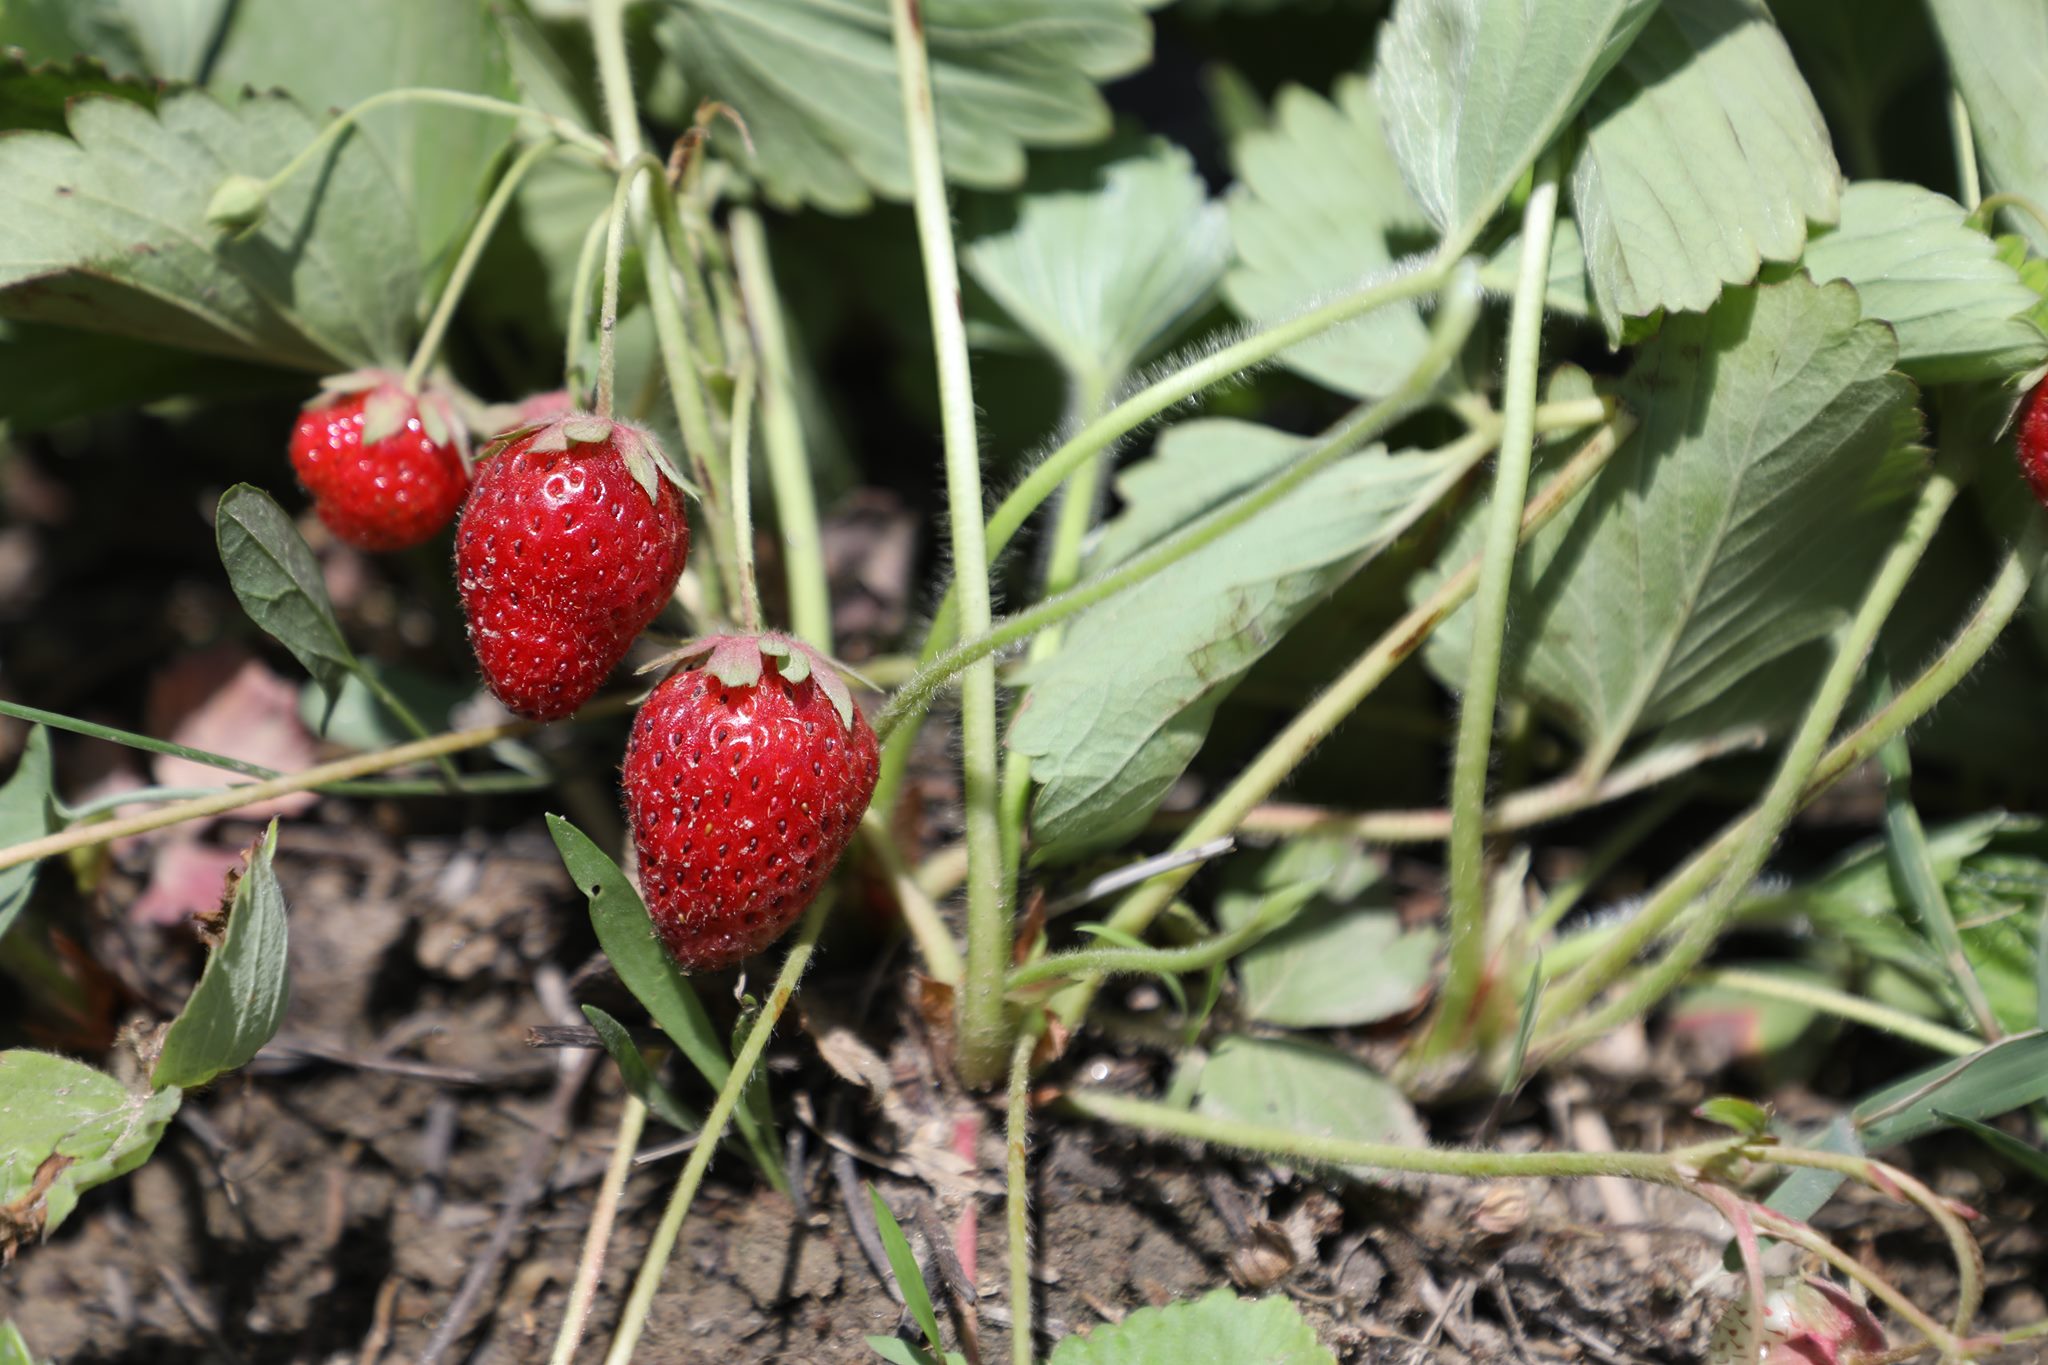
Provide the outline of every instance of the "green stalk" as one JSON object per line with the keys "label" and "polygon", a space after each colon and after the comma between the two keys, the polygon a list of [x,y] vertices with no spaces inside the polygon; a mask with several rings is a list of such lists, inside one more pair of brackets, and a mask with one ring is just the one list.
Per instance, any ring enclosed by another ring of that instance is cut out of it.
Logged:
{"label": "green stalk", "polygon": [[[615,339],[624,243],[624,229],[631,196],[640,174],[650,169],[659,175],[660,163],[643,152],[629,159],[617,178],[607,226],[599,327],[599,361],[594,411],[598,417],[610,418],[613,414],[615,395]],[[650,295],[654,292],[650,279]]]}
{"label": "green stalk", "polygon": [[1012,969],[1007,976],[1007,988],[1013,992],[1046,982],[1110,975],[1178,975],[1203,970],[1230,960],[1283,925],[1299,906],[1288,907],[1285,913],[1263,914],[1231,930],[1214,934],[1188,945],[1170,948],[1109,946],[1085,948],[1043,957]]}
{"label": "green stalk", "polygon": [[507,169],[482,208],[425,327],[404,377],[404,388],[416,393],[437,353],[469,281],[500,220],[527,174],[560,144],[552,137],[527,146]]}
{"label": "green stalk", "polygon": [[1419,362],[1392,392],[1337,424],[1277,474],[1129,560],[1068,591],[981,630],[925,666],[897,692],[876,723],[877,735],[886,738],[909,718],[922,711],[953,676],[990,658],[993,654],[1158,573],[1217,540],[1288,495],[1333,462],[1358,450],[1402,417],[1434,385],[1456,355],[1478,314],[1476,274],[1462,270],[1446,287],[1429,344]]}
{"label": "green stalk", "polygon": [[1824,755],[1830,737],[1876,639],[1958,491],[1955,453],[1944,452],[1922,489],[1904,528],[1894,541],[1842,638],[1802,721],[1756,811],[1735,828],[1732,849],[1711,890],[1697,906],[1686,897],[1659,896],[1578,971],[1553,987],[1538,1020],[1555,1040],[1563,1021],[1584,1007],[1629,966],[1639,952],[1683,915],[1690,921],[1678,947],[1650,969],[1618,1000],[1592,1014],[1582,1031],[1603,1030],[1633,1018],[1667,995],[1714,945],[1803,796]]}
{"label": "green stalk", "polygon": [[[971,636],[988,633],[992,616],[972,379],[924,35],[916,0],[889,0],[909,153],[915,214],[923,259],[939,382],[953,556],[962,629]],[[984,1089],[1001,1077],[1010,1040],[1003,998],[1003,973],[1010,956],[1011,928],[1002,861],[993,660],[985,657],[965,668],[962,679],[961,726],[965,835],[970,858],[967,886],[967,962],[960,995],[957,1059],[959,1078],[972,1089]]]}
{"label": "green stalk", "polygon": [[763,628],[755,566],[751,484],[751,429],[756,390],[756,361],[751,351],[741,358],[735,383],[729,464],[731,473],[732,519],[741,629],[753,635]]}
{"label": "green stalk", "polygon": [[732,1069],[713,1104],[643,1258],[604,1364],[625,1365],[631,1360],[667,1264],[704,1175],[745,1092],[762,1055],[809,962],[832,906],[832,893],[829,888],[810,907],[761,1012],[734,1057]]}
{"label": "green stalk", "polygon": [[728,225],[732,253],[761,370],[760,403],[763,444],[781,537],[792,627],[797,635],[829,655],[834,647],[828,586],[815,494],[793,383],[794,372],[782,309],[762,222],[752,210],[736,207]]}
{"label": "green stalk", "polygon": [[586,394],[576,378],[583,350],[588,340],[591,288],[596,275],[611,216],[608,208],[592,220],[584,235],[570,293],[564,364],[564,388],[570,393],[572,405],[580,407]]}
{"label": "green stalk", "polygon": [[1559,191],[1557,159],[1548,155],[1540,161],[1524,214],[1520,266],[1509,322],[1502,435],[1492,496],[1488,506],[1480,576],[1473,603],[1473,632],[1453,765],[1449,848],[1448,963],[1434,1024],[1420,1047],[1423,1058],[1439,1056],[1463,1040],[1473,1021],[1468,1017],[1484,976],[1486,952],[1485,805],[1510,590],[1534,448],[1534,424],[1544,302]]}
{"label": "green stalk", "polygon": [[[1233,832],[1251,811],[1271,796],[1293,771],[1407,657],[1421,648],[1431,632],[1472,596],[1481,564],[1476,555],[1393,625],[1278,734],[1177,838],[1172,849],[1182,852]],[[1522,540],[1532,536],[1583,490],[1634,429],[1634,419],[1619,413],[1607,426],[1592,436],[1528,506],[1522,523]],[[1127,934],[1142,933],[1195,872],[1189,867],[1156,877],[1127,895],[1108,921],[1110,927]],[[1061,1020],[1070,1027],[1078,1023],[1101,983],[1091,978],[1062,993],[1054,1004]]]}
{"label": "green stalk", "polygon": [[614,1149],[601,1184],[565,1312],[550,1359],[550,1365],[571,1365],[582,1338],[601,1274],[623,1187],[631,1171],[648,1110],[640,1098],[629,1093],[625,1098],[615,1136]]}
{"label": "green stalk", "polygon": [[[987,520],[983,564],[989,566],[1032,515],[1086,461],[1107,450],[1127,434],[1200,393],[1268,361],[1286,349],[1389,304],[1409,301],[1438,291],[1449,276],[1454,261],[1434,260],[1396,270],[1350,293],[1191,362],[1128,397],[1082,429],[1043,460],[1002,501]],[[914,723],[901,730],[884,749],[876,801],[888,808],[901,781],[918,728]],[[960,606],[955,586],[949,585],[935,614],[920,659],[928,663],[961,637]]]}
{"label": "green stalk", "polygon": [[1730,968],[1700,973],[1691,980],[1693,985],[1793,1004],[1895,1035],[1937,1052],[1960,1057],[1982,1050],[1984,1041],[1850,993],[1797,978],[1771,973]]}
{"label": "green stalk", "polygon": [[1959,200],[1965,208],[1975,209],[1982,200],[1980,177],[1971,120],[1961,92],[1952,88],[1950,92],[1951,136],[1957,162]]}

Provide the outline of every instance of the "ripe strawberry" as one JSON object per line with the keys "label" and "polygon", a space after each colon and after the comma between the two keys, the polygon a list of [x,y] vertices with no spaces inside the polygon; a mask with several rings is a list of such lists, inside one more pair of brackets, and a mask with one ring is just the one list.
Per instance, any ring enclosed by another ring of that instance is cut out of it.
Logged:
{"label": "ripe strawberry", "polygon": [[383,371],[359,371],[326,381],[320,394],[303,410],[289,445],[292,465],[323,523],[343,542],[368,551],[398,550],[426,542],[451,521],[469,486],[468,453],[463,429],[447,399],[436,393],[416,395],[405,388],[401,377]]}
{"label": "ripe strawberry", "polygon": [[2025,401],[2017,435],[2017,450],[2020,467],[2037,500],[2048,508],[2048,378],[2034,388]]}
{"label": "ripe strawberry", "polygon": [[571,714],[591,696],[666,602],[686,565],[689,537],[681,496],[660,473],[668,464],[646,431],[582,413],[504,434],[501,449],[484,460],[458,526],[456,555],[458,585],[474,651],[489,689],[513,711],[533,719],[552,720]]}
{"label": "ripe strawberry", "polygon": [[634,722],[624,764],[623,795],[638,854],[640,880],[654,925],[673,958],[687,971],[726,967],[764,948],[785,932],[811,901],[852,837],[874,791],[878,773],[877,739],[832,665],[799,640],[772,634],[714,637],[694,642],[679,658],[699,661],[670,674],[644,703]]}

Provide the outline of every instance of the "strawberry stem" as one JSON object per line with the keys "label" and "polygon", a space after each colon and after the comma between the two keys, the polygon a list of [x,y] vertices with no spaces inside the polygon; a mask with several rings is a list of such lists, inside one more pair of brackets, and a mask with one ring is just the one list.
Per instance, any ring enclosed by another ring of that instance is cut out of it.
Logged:
{"label": "strawberry stem", "polygon": [[406,391],[416,393],[438,350],[467,285],[484,250],[525,176],[542,160],[562,144],[551,135],[526,147],[507,169],[482,208],[425,327],[403,379]]}
{"label": "strawberry stem", "polygon": [[737,601],[742,629],[751,635],[763,629],[756,573],[751,502],[751,430],[757,383],[757,364],[751,349],[740,357],[733,398],[730,459],[733,542],[737,587]]}
{"label": "strawberry stem", "polygon": [[608,207],[592,220],[583,238],[570,294],[564,363],[564,389],[570,394],[572,406],[581,407],[591,390],[591,384],[581,374],[583,354],[588,341],[592,286],[596,276],[607,228],[612,216]]}
{"label": "strawberry stem", "polygon": [[[594,411],[600,418],[610,418],[614,413],[616,356],[615,340],[626,220],[633,188],[640,173],[651,169],[658,180],[664,173],[661,163],[650,154],[641,153],[634,156],[619,173],[609,213],[604,258],[603,288],[599,327],[599,363]],[[650,294],[654,292],[653,276],[649,274]]]}

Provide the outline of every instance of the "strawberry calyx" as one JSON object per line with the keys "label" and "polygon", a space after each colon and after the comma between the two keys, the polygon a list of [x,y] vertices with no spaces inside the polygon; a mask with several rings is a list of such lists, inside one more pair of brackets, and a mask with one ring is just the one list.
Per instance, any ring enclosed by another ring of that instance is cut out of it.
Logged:
{"label": "strawberry calyx", "polygon": [[420,421],[423,434],[435,444],[455,448],[466,475],[473,475],[474,461],[467,423],[462,420],[456,395],[434,384],[415,392],[397,372],[375,368],[363,368],[328,376],[319,381],[319,391],[301,407],[309,411],[354,396],[363,395],[363,423],[360,435],[363,445],[373,445],[400,433],[415,416]]}
{"label": "strawberry calyx", "polygon": [[700,667],[729,688],[751,688],[761,683],[765,661],[772,660],[779,676],[792,686],[813,678],[849,731],[854,723],[853,697],[843,675],[850,671],[804,641],[772,630],[760,635],[706,635],[690,640],[639,669],[640,673]]}
{"label": "strawberry calyx", "polygon": [[676,469],[651,431],[637,425],[581,411],[570,411],[535,421],[530,421],[501,432],[485,445],[478,458],[491,458],[515,442],[528,441],[527,449],[541,454],[566,452],[573,446],[609,445],[624,463],[629,474],[651,502],[657,501],[660,478],[667,478],[682,494],[700,499],[699,491]]}

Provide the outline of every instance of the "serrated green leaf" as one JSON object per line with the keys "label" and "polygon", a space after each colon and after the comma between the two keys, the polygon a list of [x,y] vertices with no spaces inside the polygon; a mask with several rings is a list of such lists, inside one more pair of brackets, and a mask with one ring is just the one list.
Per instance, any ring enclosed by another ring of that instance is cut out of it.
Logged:
{"label": "serrated green leaf", "polygon": [[[53,802],[53,774],[48,732],[43,726],[31,728],[13,773],[0,788],[0,849],[52,834],[59,826]],[[39,864],[31,862],[0,871],[0,936],[4,936],[32,894]]]}
{"label": "serrated green leaf", "polygon": [[[1231,150],[1239,184],[1228,200],[1229,229],[1237,261],[1224,282],[1224,295],[1241,317],[1267,324],[1292,316],[1336,291],[1354,288],[1426,238],[1430,222],[1407,192],[1387,141],[1371,83],[1357,76],[1339,80],[1331,100],[1292,85],[1279,92],[1270,127],[1246,134]],[[1284,353],[1283,363],[1320,383],[1360,398],[1384,394],[1398,384],[1426,343],[1426,329],[1412,304],[1386,306]]]}
{"label": "serrated green leaf", "polygon": [[[713,135],[729,160],[758,177],[771,201],[787,207],[809,204],[837,212],[862,211],[874,194],[905,200],[910,179],[886,0],[669,0],[656,34],[695,96],[725,101],[744,118],[755,153],[750,156],[735,131],[720,124]],[[1136,70],[1151,57],[1151,26],[1130,0],[922,0],[921,9],[929,51],[945,173],[955,183],[980,188],[1012,188],[1025,175],[1024,147],[1087,144],[1110,130],[1110,115],[1094,84]]]}
{"label": "serrated green leaf", "polygon": [[[39,1207],[43,1234],[53,1231],[68,1217],[83,1192],[131,1171],[149,1157],[181,1102],[182,1092],[173,1087],[132,1094],[110,1075],[62,1056],[27,1050],[0,1051],[0,1205],[24,1204],[35,1185],[38,1168],[52,1155],[70,1160],[47,1187]],[[21,1211],[33,1220],[32,1207]]]}
{"label": "serrated green leaf", "polygon": [[128,76],[149,76],[172,82],[195,81],[219,34],[231,0],[10,0],[0,8],[0,46],[22,48],[32,59],[65,61],[82,54],[105,64],[111,71]]}
{"label": "serrated green leaf", "polygon": [[1965,224],[1966,210],[1946,196],[1910,183],[1868,181],[1851,184],[1842,198],[1839,227],[1814,234],[1802,262],[1816,282],[1842,278],[1857,288],[1865,316],[1890,323],[1900,339],[1899,368],[1924,383],[2003,379],[2048,361],[2048,338],[2025,316],[2040,300],[2011,267],[1998,259],[1994,242]]}
{"label": "serrated green leaf", "polygon": [[[1302,1042],[1230,1036],[1218,1046],[1201,1073],[1195,1107],[1202,1114],[1313,1135],[1409,1146],[1424,1146],[1427,1137],[1418,1117],[1398,1088],[1343,1053]],[[1383,1183],[1387,1173],[1369,1168],[1347,1168],[1347,1173],[1367,1184]]]}
{"label": "serrated green leaf", "polygon": [[1572,196],[1594,298],[1611,343],[1620,341],[1625,318],[1705,309],[1725,285],[1751,282],[1764,260],[1791,261],[1805,244],[1808,221],[1833,222],[1842,182],[1819,110],[1761,0],[1666,0],[1586,105],[1587,134],[1573,166]]}
{"label": "serrated green leaf", "polygon": [[966,271],[1038,345],[1052,355],[1074,381],[1108,393],[1145,354],[1177,331],[1212,294],[1229,254],[1224,210],[1210,199],[1187,151],[1161,140],[1127,140],[1088,152],[1034,158],[1030,183],[1017,198],[980,206],[981,221],[1010,220],[972,233],[960,256]]}
{"label": "serrated green leaf", "polygon": [[629,1092],[640,1099],[651,1113],[682,1132],[693,1133],[702,1128],[703,1117],[683,1104],[659,1078],[624,1025],[598,1007],[584,1003],[580,1008],[616,1065]]}
{"label": "serrated green leaf", "polygon": [[[153,109],[160,94],[159,86],[115,76],[101,63],[84,57],[36,64],[17,50],[0,50],[0,129],[15,131],[26,130],[62,134],[66,126],[66,111],[70,101],[94,94],[127,100],[142,107]],[[4,29],[0,29],[0,41],[4,41]]]}
{"label": "serrated green leaf", "polygon": [[206,206],[230,174],[267,175],[313,138],[315,127],[302,111],[279,97],[254,98],[231,111],[201,92],[164,97],[154,113],[126,99],[101,96],[78,99],[69,107],[69,137],[30,131],[0,139],[0,316],[62,324],[206,353],[325,372],[363,363],[396,363],[405,353],[420,290],[407,205],[373,152],[359,140],[346,139],[323,165],[291,178],[272,195],[261,227],[245,237],[226,239],[206,222]]}
{"label": "serrated green leaf", "polygon": [[291,520],[268,494],[248,484],[237,484],[222,495],[216,514],[216,536],[220,557],[238,601],[252,620],[294,654],[332,701],[338,700],[344,681],[357,667],[328,597],[318,562]]}
{"label": "serrated green leaf", "polygon": [[[1927,0],[1947,59],[1950,76],[1966,105],[1986,189],[2016,193],[2038,204],[2048,202],[2048,118],[2044,118],[2042,92],[2048,89],[2048,9],[2032,0]],[[2024,213],[2008,216],[2039,250],[2048,249],[2048,229]]]}
{"label": "serrated green leaf", "polygon": [[[1337,462],[1267,509],[1175,566],[1081,614],[1071,625],[1059,653],[1032,673],[1032,686],[1011,727],[1010,747],[1031,757],[1033,779],[1042,785],[1033,809],[1033,829],[1043,855],[1059,858],[1122,841],[1141,827],[1200,747],[1215,709],[1253,663],[1321,598],[1389,544],[1440,498],[1468,467],[1467,461],[1434,452],[1388,455],[1378,447]],[[1234,420],[1179,425],[1163,437],[1148,465],[1163,472],[1227,464],[1253,475],[1276,470],[1301,453],[1302,439]]]}
{"label": "serrated green leaf", "polygon": [[[511,99],[514,94],[503,38],[487,4],[466,0],[239,0],[208,77],[212,88],[227,98],[241,90],[283,88],[311,111],[342,111],[385,89],[431,86]],[[361,123],[362,134],[394,173],[397,202],[411,206],[409,227],[416,233],[415,260],[430,266],[452,252],[481,200],[515,124],[507,117],[423,103],[405,103],[373,111]]]}
{"label": "serrated green leaf", "polygon": [[[1558,716],[1587,750],[1586,771],[1604,772],[1631,735],[1685,718],[1799,646],[1829,634],[1854,606],[1897,523],[1897,506],[1922,476],[1911,384],[1891,370],[1897,347],[1888,327],[1859,319],[1857,298],[1846,285],[1816,286],[1802,277],[1754,289],[1730,290],[1709,314],[1674,316],[1640,353],[1619,395],[1643,424],[1588,493],[1525,548],[1511,607],[1504,694],[1533,700]],[[1461,610],[1433,635],[1425,657],[1438,676],[1455,686],[1465,676],[1471,614]],[[1471,516],[1413,591],[1418,597],[1473,550],[1479,527]],[[1788,697],[1756,697],[1752,724],[1801,699],[1796,688]]]}
{"label": "serrated green leaf", "polygon": [[1530,4],[1522,0],[1402,0],[1381,32],[1376,86],[1390,146],[1415,199],[1444,232],[1474,232],[1491,218],[1536,157],[1575,113],[1657,7],[1657,0],[1585,0],[1572,4]]}
{"label": "serrated green leaf", "polygon": [[152,1073],[152,1084],[190,1089],[247,1063],[279,1030],[289,997],[288,920],[284,896],[272,869],[279,831],[274,818],[235,885],[222,941],[210,952],[199,982],[165,1036],[162,1052]]}
{"label": "serrated green leaf", "polygon": [[1069,1336],[1060,1342],[1051,1356],[1051,1365],[1335,1365],[1335,1356],[1319,1343],[1291,1300],[1282,1295],[1256,1300],[1242,1299],[1221,1287],[1196,1300],[1140,1309],[1119,1322],[1099,1326],[1085,1336]]}
{"label": "serrated green leaf", "polygon": [[[1386,890],[1377,886],[1376,870],[1346,839],[1318,837],[1294,840],[1252,868],[1235,866],[1215,905],[1219,927],[1233,930],[1260,913],[1271,894],[1293,885],[1313,888],[1313,898],[1297,916],[1242,953],[1236,961],[1241,1011],[1246,1017],[1288,1028],[1363,1026],[1413,1010],[1430,986],[1440,936],[1432,928],[1406,932]],[[1369,872],[1362,882],[1349,871],[1362,864]]]}

